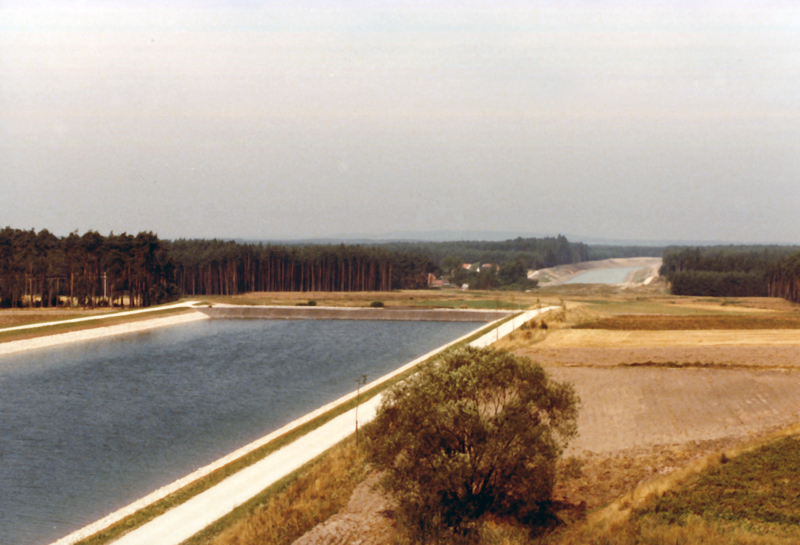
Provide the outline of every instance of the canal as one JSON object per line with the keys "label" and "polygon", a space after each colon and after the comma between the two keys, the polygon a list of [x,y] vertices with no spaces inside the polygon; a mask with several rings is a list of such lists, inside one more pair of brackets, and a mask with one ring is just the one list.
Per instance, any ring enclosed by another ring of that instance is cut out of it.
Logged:
{"label": "canal", "polygon": [[152,331],[3,356],[0,360],[0,545],[47,544],[197,469],[315,409],[355,389],[357,379],[366,374],[370,381],[482,325],[477,323],[356,321],[206,320]]}

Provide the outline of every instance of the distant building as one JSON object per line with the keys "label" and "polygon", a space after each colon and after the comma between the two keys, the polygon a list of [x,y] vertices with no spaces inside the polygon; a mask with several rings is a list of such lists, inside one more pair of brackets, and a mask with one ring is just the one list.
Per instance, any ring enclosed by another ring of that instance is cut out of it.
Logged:
{"label": "distant building", "polygon": [[440,279],[437,279],[433,273],[428,273],[427,278],[427,286],[430,288],[439,288],[444,286],[444,282]]}

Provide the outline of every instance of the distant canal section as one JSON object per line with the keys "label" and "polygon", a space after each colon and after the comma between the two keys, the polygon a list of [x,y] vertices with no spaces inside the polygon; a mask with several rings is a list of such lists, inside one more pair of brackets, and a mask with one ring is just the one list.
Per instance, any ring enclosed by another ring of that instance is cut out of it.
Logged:
{"label": "distant canal section", "polygon": [[619,284],[624,283],[627,277],[632,273],[643,268],[641,267],[628,267],[626,268],[608,268],[589,270],[579,274],[565,282],[565,284]]}
{"label": "distant canal section", "polygon": [[188,473],[353,390],[359,377],[377,378],[407,362],[479,327],[476,323],[400,321],[206,320],[158,330],[0,357],[0,528],[0,543],[46,543],[75,530]]}

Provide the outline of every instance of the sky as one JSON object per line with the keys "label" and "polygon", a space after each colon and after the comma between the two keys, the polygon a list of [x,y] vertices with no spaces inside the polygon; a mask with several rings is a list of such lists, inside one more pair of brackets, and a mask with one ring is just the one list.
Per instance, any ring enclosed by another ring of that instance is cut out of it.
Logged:
{"label": "sky", "polygon": [[0,227],[47,229],[61,236],[73,231],[154,232],[163,238],[237,238],[270,240],[435,231],[495,231],[633,240],[800,243],[800,8],[789,2],[612,0],[510,1],[211,1],[62,1],[0,0]]}

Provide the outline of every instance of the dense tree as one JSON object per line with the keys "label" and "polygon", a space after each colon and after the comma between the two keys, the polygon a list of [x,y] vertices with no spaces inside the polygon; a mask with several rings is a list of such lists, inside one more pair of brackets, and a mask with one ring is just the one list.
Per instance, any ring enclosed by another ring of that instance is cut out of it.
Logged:
{"label": "dense tree", "polygon": [[410,251],[422,253],[435,263],[440,264],[441,270],[447,274],[455,267],[454,258],[463,259],[462,263],[503,263],[521,260],[527,269],[535,269],[585,261],[589,259],[589,247],[581,243],[570,243],[563,235],[556,237],[534,238],[520,238],[503,241],[461,241],[439,242],[399,242],[382,244],[378,247],[399,251]]}
{"label": "dense tree", "polygon": [[575,437],[578,400],[570,384],[551,381],[540,366],[526,359],[499,350],[466,348],[447,353],[405,381],[395,386],[385,395],[375,420],[366,431],[371,464],[384,471],[382,483],[399,502],[399,513],[407,528],[419,539],[451,531],[462,533],[475,521],[487,514],[514,518],[533,527],[549,518],[548,506],[555,479],[555,464],[570,439]]}
{"label": "dense tree", "polygon": [[435,264],[419,252],[397,251],[374,247],[317,245],[287,246],[240,244],[232,241],[204,240],[162,241],[152,232],[103,236],[96,232],[72,233],[61,239],[44,230],[38,232],[5,228],[0,233],[0,306],[25,306],[78,305],[89,307],[110,305],[139,307],[162,303],[185,295],[230,295],[250,291],[385,291],[398,288],[418,288],[427,286],[427,275],[436,269]]}
{"label": "dense tree", "polygon": [[773,297],[782,297],[788,300],[796,303],[800,303],[800,252],[796,252],[787,256],[778,262],[773,263],[768,269],[766,274],[768,282],[768,294]]}
{"label": "dense tree", "polygon": [[797,276],[792,264],[797,252],[797,247],[783,246],[731,246],[693,247],[670,247],[665,251],[660,272],[670,283],[672,293],[676,295],[737,296],[780,296],[792,300],[793,294],[792,286]]}

